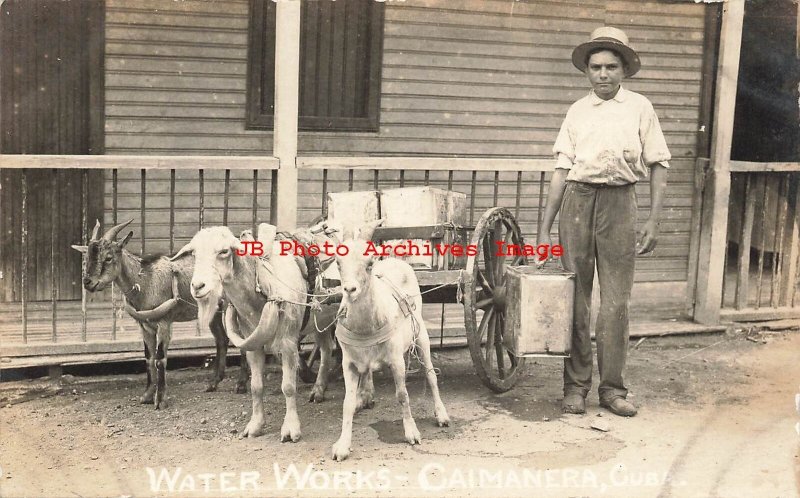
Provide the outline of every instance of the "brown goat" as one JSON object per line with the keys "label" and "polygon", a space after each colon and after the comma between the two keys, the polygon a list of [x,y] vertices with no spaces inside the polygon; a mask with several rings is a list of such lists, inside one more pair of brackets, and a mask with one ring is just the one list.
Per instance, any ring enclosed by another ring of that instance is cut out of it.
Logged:
{"label": "brown goat", "polygon": [[[143,336],[145,357],[147,364],[147,388],[140,401],[144,403],[154,403],[156,409],[166,407],[165,394],[165,374],[168,350],[173,322],[184,322],[198,319],[197,305],[189,290],[194,264],[193,258],[182,258],[173,262],[166,256],[159,255],[142,258],[124,249],[134,232],[130,232],[120,241],[116,240],[118,235],[133,219],[110,228],[102,237],[98,238],[100,225],[98,220],[87,246],[71,246],[86,255],[86,263],[83,278],[84,289],[91,292],[103,290],[114,282],[125,296],[126,310],[139,324]],[[221,310],[217,310],[209,324],[216,343],[216,354],[212,374],[205,391],[216,391],[219,382],[224,378],[228,341],[223,325]],[[245,392],[249,373],[244,360],[236,388],[239,393]]]}

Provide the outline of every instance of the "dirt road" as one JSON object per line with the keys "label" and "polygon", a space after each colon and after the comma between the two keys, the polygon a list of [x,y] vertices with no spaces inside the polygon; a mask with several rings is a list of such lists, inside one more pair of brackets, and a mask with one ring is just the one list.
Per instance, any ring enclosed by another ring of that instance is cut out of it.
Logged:
{"label": "dirt road", "polygon": [[[430,399],[420,373],[409,375],[409,391],[423,443],[415,448],[404,443],[400,417],[389,373],[376,373],[376,407],[355,416],[352,456],[342,464],[330,460],[330,447],[339,435],[343,381],[333,381],[327,401],[319,405],[305,402],[311,386],[302,386],[299,411],[304,435],[299,443],[279,443],[278,435],[284,408],[278,375],[272,373],[266,381],[269,412],[266,436],[241,441],[237,436],[249,417],[249,395],[233,394],[233,379],[227,379],[216,393],[201,393],[206,372],[198,369],[168,372],[170,408],[160,412],[137,402],[144,385],[144,376],[82,378],[58,387],[39,380],[0,384],[0,467],[0,496],[375,496],[510,496],[797,497],[800,480],[800,436],[796,432],[795,394],[800,392],[800,332],[764,335],[765,344],[737,336],[649,339],[629,354],[628,380],[634,402],[641,407],[638,417],[623,420],[598,407],[596,392],[590,398],[586,416],[560,414],[560,360],[530,362],[526,375],[512,391],[496,396],[477,381],[466,349],[442,350],[436,353],[443,399],[454,422],[450,428],[435,427]],[[14,403],[26,394],[31,401]]]}

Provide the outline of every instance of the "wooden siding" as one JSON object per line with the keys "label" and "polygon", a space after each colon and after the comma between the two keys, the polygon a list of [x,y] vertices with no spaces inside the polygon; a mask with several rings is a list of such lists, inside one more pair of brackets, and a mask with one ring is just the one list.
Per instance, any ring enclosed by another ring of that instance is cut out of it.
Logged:
{"label": "wooden siding", "polygon": [[[700,100],[704,4],[668,2],[611,1],[410,0],[386,3],[380,125],[379,133],[300,132],[300,155],[384,155],[423,156],[550,157],[556,133],[569,105],[588,91],[587,81],[569,62],[572,48],[604,23],[624,28],[642,57],[643,70],[625,85],[650,97],[659,115],[673,156],[659,246],[655,254],[639,261],[638,281],[682,280],[686,279],[693,176]],[[271,132],[244,130],[248,7],[246,1],[107,0],[106,145],[109,154],[271,154]],[[321,211],[321,172],[301,170],[300,220],[308,221]],[[532,182],[530,192],[525,192],[520,214],[528,238],[535,236],[539,185]],[[515,173],[500,174],[499,204],[514,206]],[[476,206],[487,207],[493,203],[493,174],[481,175]],[[637,187],[642,222],[649,211],[649,187],[645,181]],[[470,173],[457,172],[453,188],[469,193]],[[331,173],[329,190],[347,187],[347,177]],[[356,188],[371,188],[371,176],[366,172]],[[421,172],[406,175],[405,182],[422,181]],[[385,172],[381,179],[399,178],[397,173]]]}

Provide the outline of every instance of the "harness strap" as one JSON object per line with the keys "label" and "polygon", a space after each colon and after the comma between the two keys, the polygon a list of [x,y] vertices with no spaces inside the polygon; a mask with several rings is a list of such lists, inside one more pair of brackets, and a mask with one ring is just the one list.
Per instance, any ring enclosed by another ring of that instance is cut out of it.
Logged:
{"label": "harness strap", "polygon": [[335,331],[335,334],[339,342],[349,346],[362,347],[369,347],[384,343],[389,339],[399,323],[388,322],[376,332],[368,335],[355,333],[342,325],[341,321],[338,321]]}
{"label": "harness strap", "polygon": [[178,279],[177,273],[172,273],[172,293],[173,297],[167,300],[163,303],[155,308],[150,310],[137,310],[127,302],[127,298],[126,297],[124,309],[127,313],[136,320],[141,322],[146,321],[157,321],[163,318],[168,313],[177,306],[179,300]]}
{"label": "harness strap", "polygon": [[385,278],[381,275],[376,276],[389,285],[392,296],[397,303],[403,315],[403,320],[396,322],[389,321],[382,327],[376,331],[370,334],[358,334],[345,327],[342,323],[341,317],[337,317],[337,326],[335,332],[337,338],[341,343],[357,347],[368,347],[377,345],[387,341],[391,336],[395,329],[408,318],[411,317],[413,325],[414,334],[412,345],[416,343],[417,335],[419,331],[419,326],[413,313],[415,306],[411,300],[411,296],[405,295],[388,279]]}

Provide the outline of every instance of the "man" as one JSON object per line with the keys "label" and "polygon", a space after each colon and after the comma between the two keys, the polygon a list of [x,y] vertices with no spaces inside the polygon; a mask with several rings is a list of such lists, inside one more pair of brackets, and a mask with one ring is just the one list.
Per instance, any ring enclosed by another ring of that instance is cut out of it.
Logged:
{"label": "man", "polygon": [[[539,243],[551,244],[550,230],[560,208],[559,239],[564,249],[563,266],[576,274],[576,286],[571,357],[565,359],[563,410],[568,413],[585,413],[585,398],[591,388],[592,354],[590,323],[593,280],[596,265],[601,296],[601,303],[596,328],[597,353],[600,376],[599,391],[600,405],[620,416],[634,416],[638,409],[628,401],[623,379],[629,336],[628,315],[636,255],[650,252],[655,248],[670,155],[652,105],[645,97],[620,87],[622,79],[633,75],[640,69],[640,61],[623,30],[603,26],[592,33],[590,41],[575,48],[572,55],[572,63],[587,75],[592,87],[591,93],[573,104],[567,114],[554,145],[557,162],[551,182]],[[636,212],[635,182],[647,177],[648,169],[650,173],[651,210],[638,242],[636,238]]]}

